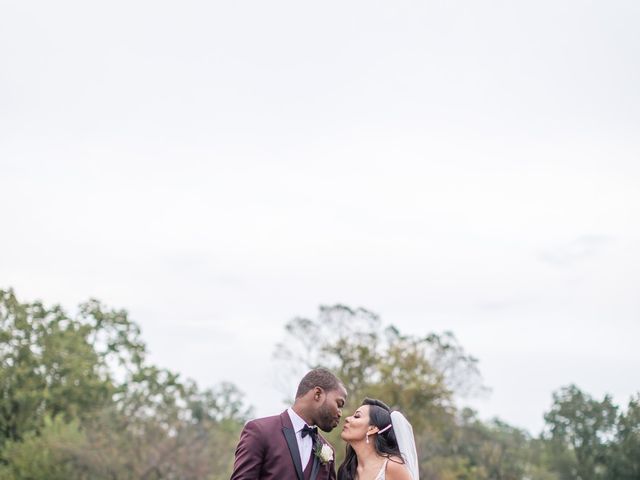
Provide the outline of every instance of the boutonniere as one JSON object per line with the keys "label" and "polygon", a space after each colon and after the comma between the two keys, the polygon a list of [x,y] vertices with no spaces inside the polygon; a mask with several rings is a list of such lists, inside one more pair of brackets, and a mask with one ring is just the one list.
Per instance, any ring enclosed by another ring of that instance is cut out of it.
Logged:
{"label": "boutonniere", "polygon": [[323,464],[325,464],[333,460],[333,451],[329,445],[318,442],[314,452],[316,456]]}

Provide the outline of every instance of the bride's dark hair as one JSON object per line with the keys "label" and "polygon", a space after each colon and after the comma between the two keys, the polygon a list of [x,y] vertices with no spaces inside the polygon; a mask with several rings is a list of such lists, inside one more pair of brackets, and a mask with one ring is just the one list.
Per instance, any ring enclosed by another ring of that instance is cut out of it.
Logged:
{"label": "bride's dark hair", "polygon": [[[392,458],[399,463],[405,463],[401,455],[393,428],[390,428],[381,433],[369,436],[373,442],[377,453],[383,457]],[[369,405],[369,417],[370,425],[378,427],[380,431],[391,424],[390,408],[384,402],[375,399],[365,398],[361,405]],[[347,444],[345,459],[338,469],[337,476],[337,480],[354,480],[356,476],[358,463],[355,451],[351,446]]]}

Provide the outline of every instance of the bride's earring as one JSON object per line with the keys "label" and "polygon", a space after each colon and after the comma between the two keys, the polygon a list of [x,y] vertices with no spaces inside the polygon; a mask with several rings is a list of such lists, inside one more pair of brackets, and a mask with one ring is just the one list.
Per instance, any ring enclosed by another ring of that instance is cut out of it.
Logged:
{"label": "bride's earring", "polygon": [[367,433],[366,436],[366,444],[369,444],[369,433]]}

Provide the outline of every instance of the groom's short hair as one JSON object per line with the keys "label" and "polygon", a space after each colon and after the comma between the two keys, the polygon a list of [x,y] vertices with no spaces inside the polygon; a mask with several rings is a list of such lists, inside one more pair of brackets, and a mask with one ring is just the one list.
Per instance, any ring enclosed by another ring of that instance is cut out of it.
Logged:
{"label": "groom's short hair", "polygon": [[300,382],[296,394],[296,398],[299,398],[303,396],[312,389],[316,387],[320,387],[327,392],[330,391],[336,390],[341,387],[344,387],[342,382],[330,371],[324,368],[316,368],[307,373]]}

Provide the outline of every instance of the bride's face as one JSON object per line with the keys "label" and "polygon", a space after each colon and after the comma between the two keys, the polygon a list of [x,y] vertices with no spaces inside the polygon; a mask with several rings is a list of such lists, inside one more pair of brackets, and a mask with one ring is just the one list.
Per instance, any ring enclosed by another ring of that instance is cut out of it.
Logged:
{"label": "bride's face", "polygon": [[341,434],[341,438],[345,441],[351,443],[359,441],[365,441],[367,432],[373,428],[370,424],[369,412],[370,408],[369,405],[362,405],[352,415],[346,418]]}

